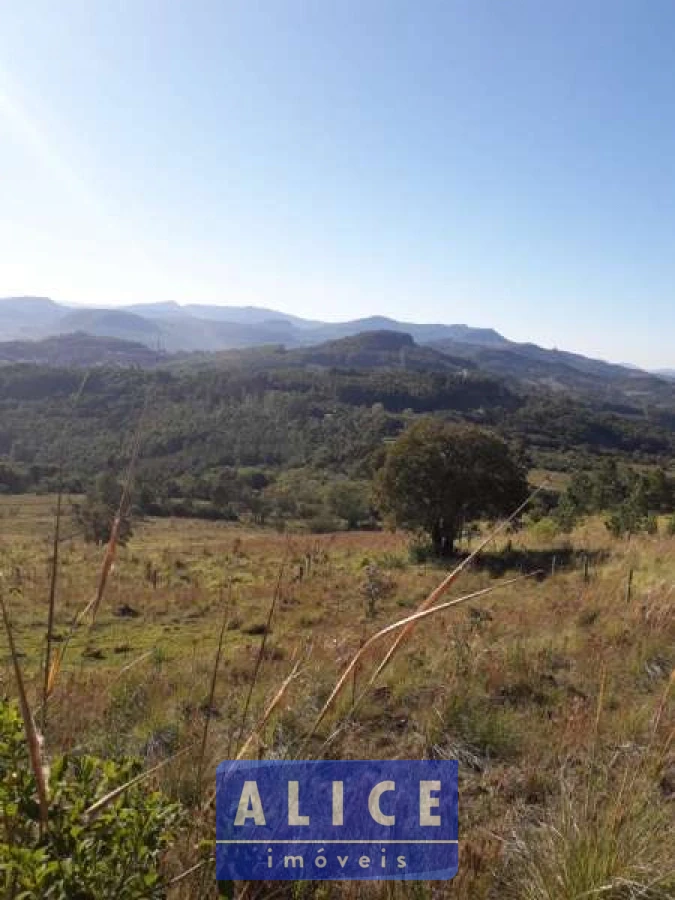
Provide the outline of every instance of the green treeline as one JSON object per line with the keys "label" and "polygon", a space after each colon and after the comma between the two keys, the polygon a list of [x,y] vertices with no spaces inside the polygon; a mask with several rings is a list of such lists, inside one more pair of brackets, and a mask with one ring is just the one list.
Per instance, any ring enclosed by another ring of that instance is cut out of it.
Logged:
{"label": "green treeline", "polygon": [[264,522],[271,511],[318,519],[335,516],[353,525],[371,521],[368,488],[388,444],[421,414],[433,413],[448,421],[465,421],[492,428],[505,438],[523,465],[570,471],[592,468],[603,457],[617,457],[627,463],[666,464],[672,459],[675,441],[668,411],[619,411],[538,390],[529,391],[472,370],[438,372],[401,369],[274,368],[266,366],[188,366],[163,369],[97,368],[90,372],[83,387],[83,370],[16,364],[0,368],[0,492],[55,490],[61,458],[66,490],[84,494],[102,472],[123,473],[141,416],[142,437],[137,499],[148,512],[236,517],[244,512]]}

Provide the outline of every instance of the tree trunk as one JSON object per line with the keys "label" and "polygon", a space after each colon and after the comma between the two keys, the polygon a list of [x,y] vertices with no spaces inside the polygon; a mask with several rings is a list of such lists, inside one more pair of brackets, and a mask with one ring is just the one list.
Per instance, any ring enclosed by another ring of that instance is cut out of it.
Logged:
{"label": "tree trunk", "polygon": [[443,522],[437,522],[431,527],[430,534],[435,557],[444,559],[452,556],[454,552],[454,538],[455,536],[454,529],[450,528]]}

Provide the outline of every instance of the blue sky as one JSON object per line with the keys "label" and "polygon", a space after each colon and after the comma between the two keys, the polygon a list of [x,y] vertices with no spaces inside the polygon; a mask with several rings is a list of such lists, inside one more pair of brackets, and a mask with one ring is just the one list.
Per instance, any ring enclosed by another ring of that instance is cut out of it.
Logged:
{"label": "blue sky", "polygon": [[0,295],[41,294],[66,302],[105,305],[159,301],[264,305],[315,318],[338,320],[379,313],[414,321],[460,322],[495,327],[509,337],[653,367],[675,365],[675,5],[669,0],[421,0],[257,0],[129,0],[125,3],[96,0],[0,2]]}

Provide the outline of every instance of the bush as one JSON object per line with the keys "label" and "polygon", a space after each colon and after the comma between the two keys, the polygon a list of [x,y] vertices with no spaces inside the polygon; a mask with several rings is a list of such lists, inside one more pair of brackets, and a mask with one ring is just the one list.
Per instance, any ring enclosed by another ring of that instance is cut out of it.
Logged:
{"label": "bush", "polygon": [[322,534],[332,533],[341,530],[341,522],[328,514],[320,513],[307,519],[306,522],[308,530],[312,533]]}
{"label": "bush", "polygon": [[631,789],[626,792],[605,773],[598,776],[586,773],[587,784],[572,784],[562,781],[559,803],[548,810],[542,821],[515,840],[506,861],[499,896],[507,900],[571,900],[575,898],[602,896],[619,900],[632,900],[639,897],[645,900],[664,900],[674,896],[675,880],[672,869],[672,847],[668,838],[671,823],[665,805],[651,787],[634,777],[634,759],[630,769],[632,780]]}
{"label": "bush", "polygon": [[517,756],[520,745],[520,737],[511,712],[495,706],[487,698],[480,696],[465,696],[455,695],[450,697],[442,714],[443,724],[449,737],[467,744],[469,748],[481,757],[488,759],[507,760]]}
{"label": "bush", "polygon": [[539,541],[549,542],[555,539],[559,533],[559,524],[551,517],[547,516],[537,521],[530,526],[530,532],[533,537]]}
{"label": "bush", "polygon": [[361,585],[361,592],[366,602],[366,613],[369,618],[375,617],[377,604],[381,601],[393,595],[396,589],[396,584],[391,577],[375,564],[368,564],[365,569],[365,576]]}
{"label": "bush", "polygon": [[[76,520],[82,531],[85,541],[90,543],[103,544],[109,541],[123,494],[123,488],[112,472],[108,470],[100,474],[86,495],[82,503],[74,504],[73,511]],[[117,534],[117,542],[123,546],[132,535],[132,526],[128,507],[123,509]]]}
{"label": "bush", "polygon": [[411,562],[415,564],[423,564],[436,558],[433,546],[431,542],[420,539],[416,539],[409,545],[409,557]]}
{"label": "bush", "polygon": [[126,783],[140,771],[140,763],[104,761],[91,756],[61,757],[54,762],[49,779],[49,821],[45,834],[41,838],[35,780],[30,764],[21,718],[15,705],[4,701],[0,705],[0,805],[3,815],[0,821],[0,895],[8,900],[23,900],[30,897],[76,898],[80,900],[140,900],[149,896],[163,897],[159,867],[161,856],[168,846],[180,816],[179,806],[141,784],[128,788],[92,821],[86,821],[85,811],[114,788]]}
{"label": "bush", "polygon": [[345,480],[334,482],[328,492],[328,504],[331,513],[346,522],[348,530],[358,528],[361,522],[368,518],[370,510],[368,500],[367,485],[359,484]]}

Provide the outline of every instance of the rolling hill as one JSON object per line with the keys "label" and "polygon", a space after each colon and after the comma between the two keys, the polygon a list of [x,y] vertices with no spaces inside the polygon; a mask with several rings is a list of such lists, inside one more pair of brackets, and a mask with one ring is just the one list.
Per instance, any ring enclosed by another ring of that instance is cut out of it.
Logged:
{"label": "rolling hill", "polygon": [[489,347],[461,342],[444,340],[429,345],[436,349],[473,362],[486,372],[508,379],[514,379],[524,385],[544,387],[556,392],[566,392],[581,395],[592,394],[608,402],[637,404],[658,401],[669,405],[675,403],[675,388],[666,379],[633,367],[622,366],[555,349],[545,349],[533,344],[509,342],[503,345]]}
{"label": "rolling hill", "polygon": [[[15,297],[0,299],[0,342],[36,340],[77,333],[141,344],[158,354],[210,353],[273,346],[285,349],[284,365],[300,365],[350,367],[368,366],[380,355],[378,365],[437,370],[477,368],[483,372],[531,388],[589,396],[606,404],[639,409],[645,403],[675,407],[675,391],[671,369],[658,374],[587,358],[579,354],[511,341],[493,329],[457,324],[407,323],[379,315],[340,323],[326,323],[253,306],[216,306],[193,303],[182,305],[170,302],[143,303],[112,309],[70,307],[42,297]],[[91,348],[86,349],[81,338],[62,348],[70,364],[78,364],[76,349],[82,347],[82,364],[89,364]],[[103,360],[143,357],[140,350],[104,351]],[[269,364],[280,365],[282,352],[277,348],[274,361],[267,351],[254,355],[259,366],[267,355]],[[37,352],[58,355],[58,343]],[[375,334],[375,344],[363,345],[362,335]],[[4,350],[4,354],[29,354],[26,348]],[[392,335],[398,334],[401,340],[394,348]],[[220,357],[220,362],[234,361],[232,357]]]}
{"label": "rolling hill", "polygon": [[145,344],[113,338],[96,336],[80,332],[43,339],[39,341],[13,341],[0,343],[0,366],[15,363],[28,363],[36,365],[85,367],[118,365],[148,367],[167,361],[166,355],[149,349]]}

